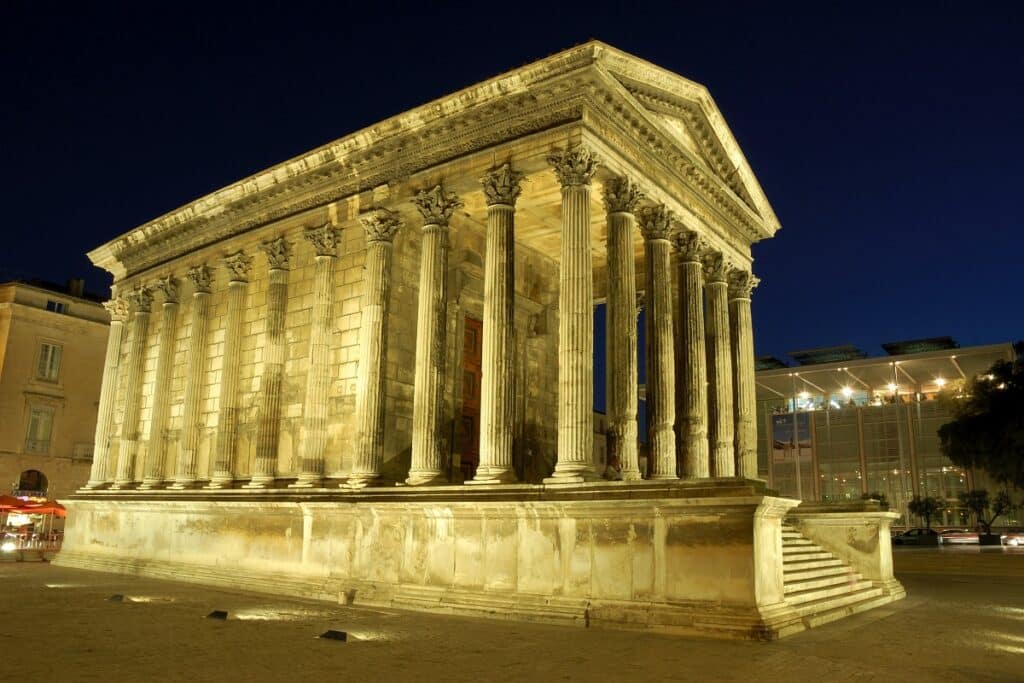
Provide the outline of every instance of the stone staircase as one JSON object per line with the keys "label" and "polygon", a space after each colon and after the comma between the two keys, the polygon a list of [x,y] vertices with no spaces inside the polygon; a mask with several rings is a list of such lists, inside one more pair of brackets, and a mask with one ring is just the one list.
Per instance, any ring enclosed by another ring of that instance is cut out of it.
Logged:
{"label": "stone staircase", "polygon": [[816,627],[892,601],[882,588],[867,580],[834,555],[803,536],[793,526],[782,524],[784,593],[786,602],[794,608],[807,628]]}

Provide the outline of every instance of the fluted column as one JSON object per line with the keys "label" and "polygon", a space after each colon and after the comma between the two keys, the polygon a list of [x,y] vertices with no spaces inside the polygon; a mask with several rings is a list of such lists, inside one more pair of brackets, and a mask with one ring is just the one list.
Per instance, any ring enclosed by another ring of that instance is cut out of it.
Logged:
{"label": "fluted column", "polygon": [[230,488],[234,479],[234,464],[237,439],[238,417],[238,391],[241,337],[241,327],[246,304],[247,285],[253,259],[242,252],[224,258],[223,263],[229,276],[227,310],[225,323],[218,418],[212,475],[207,489]]}
{"label": "fluted column", "polygon": [[676,244],[679,256],[679,269],[680,305],[677,329],[681,339],[681,357],[678,361],[677,386],[677,422],[680,441],[678,445],[684,479],[708,478],[710,473],[708,438],[707,357],[705,339],[703,274],[702,257],[706,248],[696,232],[685,230],[677,237]]}
{"label": "fluted column", "polygon": [[622,480],[637,480],[642,478],[638,467],[637,424],[638,391],[637,348],[637,313],[633,233],[635,226],[634,212],[637,204],[643,196],[635,184],[625,178],[613,178],[603,184],[604,205],[607,213],[607,283],[606,370],[608,374],[609,463],[618,462]]}
{"label": "fluted column", "polygon": [[201,395],[207,350],[210,293],[212,278],[211,270],[203,264],[190,269],[187,275],[193,286],[191,321],[187,362],[180,447],[174,482],[169,488],[184,489],[193,486],[197,479],[197,457],[200,434],[199,416]]}
{"label": "fluted column", "polygon": [[734,380],[735,416],[735,444],[738,475],[750,479],[758,479],[757,456],[757,433],[754,356],[751,304],[752,291],[760,281],[747,270],[734,270],[729,280],[730,331]]}
{"label": "fluted column", "polygon": [[153,391],[153,403],[150,422],[150,428],[142,489],[156,488],[163,483],[164,477],[166,450],[165,432],[169,407],[171,365],[173,360],[178,308],[178,281],[170,276],[166,276],[157,280],[152,290],[162,292],[164,298],[162,310],[155,381]]}
{"label": "fluted column", "polygon": [[422,243],[418,306],[411,465],[407,483],[413,485],[440,483],[446,480],[445,455],[440,437],[445,357],[445,343],[447,324],[447,278],[449,243],[448,234],[448,221],[453,211],[463,204],[455,195],[445,192],[440,184],[431,190],[419,192],[413,202],[424,218]]}
{"label": "fluted column", "polygon": [[357,383],[357,427],[358,431],[355,460],[346,486],[358,488],[373,484],[380,476],[382,461],[385,375],[384,364],[386,357],[387,313],[391,271],[393,239],[402,225],[399,215],[386,209],[375,209],[361,215],[360,220],[366,233],[365,291],[363,303],[360,333],[360,348],[362,353],[359,364]]}
{"label": "fluted column", "polygon": [[340,231],[330,223],[307,231],[304,236],[312,245],[315,251],[314,289],[310,331],[309,363],[303,412],[304,438],[300,455],[300,473],[292,488],[306,488],[320,486],[324,475],[324,457],[327,439],[327,410],[329,383],[329,344],[331,331],[334,273]]}
{"label": "fluted column", "polygon": [[672,214],[662,205],[642,209],[639,218],[640,229],[645,241],[646,281],[647,381],[648,436],[650,453],[649,479],[677,479],[674,423],[675,419],[675,367],[672,310],[671,260]]}
{"label": "fluted column", "polygon": [[290,245],[284,238],[279,238],[260,245],[268,261],[268,280],[265,342],[263,352],[263,365],[259,397],[255,461],[251,479],[245,488],[264,488],[272,484],[276,477],[280,424],[281,398],[285,356],[285,319],[287,306]]}
{"label": "fluted column", "polygon": [[121,428],[121,440],[119,450],[115,481],[112,488],[118,489],[130,487],[134,480],[135,459],[137,455],[142,394],[141,389],[146,344],[148,337],[148,327],[152,298],[150,291],[143,286],[127,296],[133,313],[131,339],[127,362],[125,402]]}
{"label": "fluted column", "polygon": [[111,317],[97,417],[92,466],[89,480],[85,487],[91,489],[101,487],[111,482],[108,472],[112,421],[114,412],[124,326],[129,310],[127,300],[117,297],[103,304]]}
{"label": "fluted column", "polygon": [[735,475],[734,449],[734,424],[731,351],[730,344],[727,279],[730,268],[722,253],[709,253],[705,258],[706,339],[708,366],[709,441],[712,474],[716,477],[731,477]]}
{"label": "fluted column", "polygon": [[561,186],[561,205],[562,221],[559,284],[559,349],[558,444],[557,461],[554,473],[546,482],[577,482],[597,479],[593,462],[593,294],[590,224],[590,183],[599,163],[588,148],[578,145],[548,157]]}

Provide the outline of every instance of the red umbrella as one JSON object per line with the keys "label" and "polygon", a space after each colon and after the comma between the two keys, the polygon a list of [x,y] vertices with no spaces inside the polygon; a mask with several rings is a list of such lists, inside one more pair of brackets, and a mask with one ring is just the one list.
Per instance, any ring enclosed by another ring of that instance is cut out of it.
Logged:
{"label": "red umbrella", "polygon": [[17,511],[30,514],[51,514],[60,517],[66,517],[66,508],[55,500],[48,500],[42,503],[27,503],[22,500],[22,505],[17,508]]}
{"label": "red umbrella", "polygon": [[0,511],[8,511],[14,509],[20,508],[26,504],[26,501],[20,499],[9,495],[0,495]]}

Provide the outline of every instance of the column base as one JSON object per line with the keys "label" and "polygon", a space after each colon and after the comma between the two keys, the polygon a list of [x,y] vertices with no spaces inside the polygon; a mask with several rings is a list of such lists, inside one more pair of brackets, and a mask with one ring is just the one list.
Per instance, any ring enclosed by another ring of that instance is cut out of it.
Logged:
{"label": "column base", "polygon": [[664,481],[679,480],[679,477],[677,475],[669,473],[662,474],[654,474],[650,475],[647,479],[651,481]]}
{"label": "column base", "polygon": [[169,490],[187,490],[200,488],[200,481],[190,479],[188,480],[176,480],[166,488]]}
{"label": "column base", "polygon": [[501,469],[496,468],[487,470],[479,466],[473,479],[465,481],[466,485],[508,484],[519,483],[513,468]]}
{"label": "column base", "polygon": [[381,481],[379,475],[356,475],[350,477],[340,485],[340,488],[351,489],[356,490],[371,487],[377,487],[385,485],[385,482]]}
{"label": "column base", "polygon": [[404,481],[407,486],[419,486],[442,485],[449,483],[444,473],[431,471],[414,472],[410,471],[408,478]]}
{"label": "column base", "polygon": [[321,475],[306,475],[300,474],[296,481],[288,485],[288,488],[293,489],[321,488],[323,484],[323,479]]}
{"label": "column base", "polygon": [[621,480],[626,481],[640,481],[644,479],[638,469],[635,471],[622,471],[620,474]]}
{"label": "column base", "polygon": [[250,481],[241,487],[245,489],[261,489],[272,488],[272,486],[275,481],[275,477],[269,476],[254,476]]}
{"label": "column base", "polygon": [[144,479],[142,483],[138,488],[141,490],[150,490],[162,488],[164,484],[164,479],[154,479]]}
{"label": "column base", "polygon": [[106,488],[112,485],[112,482],[108,481],[88,481],[82,488],[82,490],[98,490]]}
{"label": "column base", "polygon": [[109,488],[109,490],[131,490],[137,488],[137,482],[131,481],[121,481],[119,482],[115,481]]}
{"label": "column base", "polygon": [[211,490],[215,490],[232,488],[233,486],[234,479],[215,478],[211,479],[207,485],[201,488]]}
{"label": "column base", "polygon": [[602,477],[596,472],[590,463],[580,463],[558,463],[552,475],[542,480],[543,484],[580,483],[596,481],[602,481]]}

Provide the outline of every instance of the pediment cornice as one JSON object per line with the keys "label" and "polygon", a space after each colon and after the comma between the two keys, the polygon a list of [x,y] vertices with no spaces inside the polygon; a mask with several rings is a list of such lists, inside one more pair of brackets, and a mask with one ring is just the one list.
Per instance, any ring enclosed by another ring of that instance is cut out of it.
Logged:
{"label": "pediment cornice", "polygon": [[147,223],[88,253],[93,262],[115,274],[115,281],[262,225],[366,191],[501,143],[569,123],[583,121],[587,109],[609,116],[624,116],[625,134],[638,139],[649,153],[667,155],[678,178],[712,205],[751,242],[775,232],[701,160],[682,148],[665,127],[655,121],[640,98],[595,65],[610,48],[599,43],[588,43],[399,115],[245,179]]}

